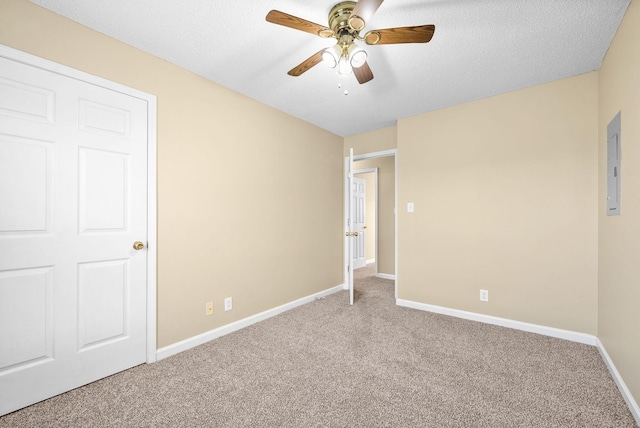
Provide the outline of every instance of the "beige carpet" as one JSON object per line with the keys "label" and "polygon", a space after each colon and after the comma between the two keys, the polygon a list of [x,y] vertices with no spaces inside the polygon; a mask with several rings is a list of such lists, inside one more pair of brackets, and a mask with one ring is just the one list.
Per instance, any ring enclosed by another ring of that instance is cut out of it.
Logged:
{"label": "beige carpet", "polygon": [[356,305],[349,307],[347,292],[340,292],[149,366],[145,364],[0,418],[0,427],[600,427],[636,427],[633,419],[595,347],[399,307],[394,304],[392,281],[376,279],[370,267],[358,271]]}

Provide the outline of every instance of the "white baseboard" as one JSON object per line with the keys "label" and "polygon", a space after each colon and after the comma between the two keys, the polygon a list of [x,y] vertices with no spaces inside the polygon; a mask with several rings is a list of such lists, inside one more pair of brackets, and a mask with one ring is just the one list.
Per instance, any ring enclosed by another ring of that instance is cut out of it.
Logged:
{"label": "white baseboard", "polygon": [[633,397],[618,371],[599,338],[596,338],[596,345],[609,371],[629,408],[638,426],[640,427],[640,407]]}
{"label": "white baseboard", "polygon": [[366,259],[366,264],[368,265],[374,263],[375,263],[375,258],[367,260]]}
{"label": "white baseboard", "polygon": [[240,320],[231,323],[198,335],[164,347],[157,350],[156,357],[157,361],[161,360],[223,336],[264,320],[294,308],[311,302],[315,300],[345,289],[344,283],[317,293],[296,300]]}
{"label": "white baseboard", "polygon": [[377,277],[384,279],[393,280],[397,279],[396,278],[396,276],[391,274],[379,273],[378,272]]}
{"label": "white baseboard", "polygon": [[550,327],[518,321],[476,313],[427,304],[401,299],[396,299],[396,305],[441,314],[494,325],[530,332],[580,343],[595,346],[597,338],[593,335]]}

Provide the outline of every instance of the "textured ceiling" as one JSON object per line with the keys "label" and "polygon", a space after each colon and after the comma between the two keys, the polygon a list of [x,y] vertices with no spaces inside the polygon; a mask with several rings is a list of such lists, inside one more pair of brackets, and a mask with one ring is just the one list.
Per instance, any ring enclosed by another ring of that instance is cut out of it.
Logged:
{"label": "textured ceiling", "polygon": [[304,1],[290,0],[256,1],[252,0],[30,0],[35,3],[248,96],[342,136],[347,136],[393,125],[397,119],[598,69],[631,0],[386,0],[364,29],[433,24],[437,27],[431,43],[417,44],[367,46],[368,62],[376,78],[360,86],[352,75],[345,77],[339,90],[336,72],[321,63],[299,77],[289,77],[286,72],[323,47],[331,46],[335,41],[266,22],[265,17],[269,10],[276,9],[326,26],[328,11],[338,1],[316,0]]}

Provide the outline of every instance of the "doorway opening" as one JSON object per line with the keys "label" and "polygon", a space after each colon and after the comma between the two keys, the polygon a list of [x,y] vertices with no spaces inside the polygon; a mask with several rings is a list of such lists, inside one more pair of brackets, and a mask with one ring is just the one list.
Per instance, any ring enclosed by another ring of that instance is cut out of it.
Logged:
{"label": "doorway opening", "polygon": [[[353,177],[374,176],[367,183],[374,182],[374,192],[367,190],[367,205],[374,206],[366,211],[374,214],[374,220],[366,219],[365,224],[365,234],[374,242],[365,243],[369,248],[374,247],[373,252],[370,248],[366,256],[367,263],[365,267],[353,271],[356,279],[365,275],[394,281],[394,298],[398,299],[397,262],[397,149],[361,154],[353,156]],[[348,156],[345,160],[345,196],[344,223],[348,229],[350,220],[349,181],[348,172],[350,160]],[[344,266],[345,284],[349,284],[349,268],[355,264],[350,258],[348,237],[344,242],[345,246],[345,259]],[[369,200],[371,195],[375,196],[373,201]]]}

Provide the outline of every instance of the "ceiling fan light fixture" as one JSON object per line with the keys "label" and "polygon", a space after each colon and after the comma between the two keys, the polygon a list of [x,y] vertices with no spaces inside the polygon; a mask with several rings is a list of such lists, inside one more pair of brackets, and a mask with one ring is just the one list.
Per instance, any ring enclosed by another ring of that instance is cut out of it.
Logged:
{"label": "ceiling fan light fixture", "polygon": [[341,52],[337,49],[337,45],[324,50],[322,54],[322,59],[325,64],[330,68],[335,68],[338,64],[338,62],[341,56]]}
{"label": "ceiling fan light fixture", "polygon": [[[385,0],[350,0],[339,2],[332,7],[328,16],[328,27],[276,10],[269,11],[265,21],[326,38],[332,38],[337,40],[337,44],[330,48],[321,49],[287,72],[291,76],[299,76],[323,61],[329,68],[333,68],[340,76],[354,74],[358,83],[363,84],[371,81],[374,77],[367,61],[368,53],[358,46],[356,42],[365,45],[389,45],[409,43],[427,43],[432,39],[435,29],[435,25],[425,25],[389,28],[376,30],[363,31],[371,18]],[[365,36],[360,36],[361,30]]]}
{"label": "ceiling fan light fixture", "polygon": [[359,68],[364,65],[367,59],[367,54],[365,50],[358,46],[353,43],[349,48],[348,52],[349,58],[349,62],[352,68]]}
{"label": "ceiling fan light fixture", "polygon": [[343,75],[348,75],[352,73],[353,71],[348,58],[347,56],[341,56],[338,62],[338,74]]}

